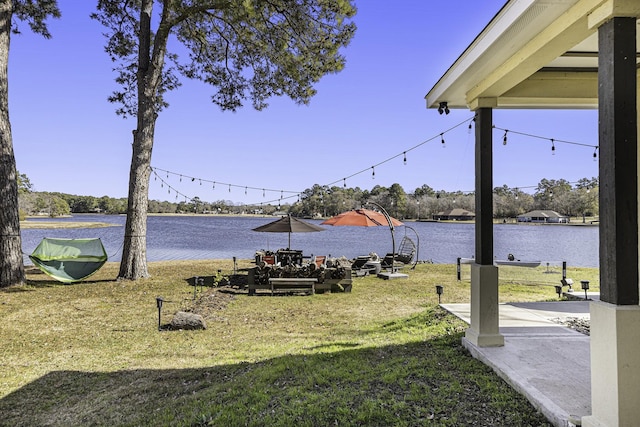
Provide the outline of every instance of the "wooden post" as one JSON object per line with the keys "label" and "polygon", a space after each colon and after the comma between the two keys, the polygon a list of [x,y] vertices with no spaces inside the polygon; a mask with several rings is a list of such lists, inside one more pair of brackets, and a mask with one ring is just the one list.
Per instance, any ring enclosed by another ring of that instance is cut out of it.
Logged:
{"label": "wooden post", "polygon": [[599,128],[600,222],[599,236],[600,242],[600,300],[617,305],[637,305],[639,301],[638,278],[638,205],[637,162],[636,51],[636,18],[613,18],[599,28]]}
{"label": "wooden post", "polygon": [[492,149],[492,108],[480,108],[476,111],[475,132],[476,141],[475,148],[475,206],[476,214],[475,223],[476,263],[483,265],[493,265],[493,216]]}

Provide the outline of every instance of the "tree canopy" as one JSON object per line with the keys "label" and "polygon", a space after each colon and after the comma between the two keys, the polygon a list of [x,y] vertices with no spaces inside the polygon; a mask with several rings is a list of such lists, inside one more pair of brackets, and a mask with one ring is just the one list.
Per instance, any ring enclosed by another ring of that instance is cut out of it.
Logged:
{"label": "tree canopy", "polygon": [[[212,102],[224,110],[234,111],[250,101],[257,110],[265,108],[270,97],[286,95],[297,103],[306,104],[316,92],[314,86],[324,74],[339,72],[344,67],[345,59],[339,49],[349,43],[355,32],[355,26],[350,20],[355,14],[355,8],[350,0],[166,0],[158,2],[151,0],[99,0],[97,10],[92,16],[107,28],[106,51],[115,63],[121,88],[110,97],[110,101],[118,103],[117,113],[126,116],[135,116],[137,120],[134,136],[124,245],[119,278],[136,279],[148,276],[146,260],[146,215],[148,207],[148,190],[155,125],[159,112],[168,105],[163,95],[180,86],[179,76],[202,81],[213,88]],[[159,11],[153,12],[154,3],[159,4]]]}

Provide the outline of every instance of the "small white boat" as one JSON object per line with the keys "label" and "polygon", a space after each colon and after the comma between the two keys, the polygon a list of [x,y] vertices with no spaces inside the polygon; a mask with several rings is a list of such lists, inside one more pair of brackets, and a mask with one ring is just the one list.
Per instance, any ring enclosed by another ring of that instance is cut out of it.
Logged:
{"label": "small white boat", "polygon": [[536,261],[530,260],[532,261],[520,260],[494,260],[494,265],[499,266],[505,266],[510,265],[520,267],[528,267],[532,268],[537,267],[541,264],[541,261]]}

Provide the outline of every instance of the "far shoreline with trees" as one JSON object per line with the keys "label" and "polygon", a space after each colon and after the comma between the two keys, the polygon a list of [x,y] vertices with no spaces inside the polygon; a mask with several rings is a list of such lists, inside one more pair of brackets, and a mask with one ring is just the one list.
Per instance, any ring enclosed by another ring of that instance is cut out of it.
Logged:
{"label": "far shoreline with trees", "polygon": [[[475,198],[473,192],[435,190],[426,184],[408,194],[399,183],[388,187],[376,185],[370,190],[355,188],[321,186],[317,184],[299,194],[299,201],[283,204],[239,204],[229,200],[204,201],[197,197],[178,202],[149,200],[147,213],[152,214],[191,214],[260,215],[289,214],[299,217],[316,218],[333,216],[350,209],[359,208],[369,200],[381,204],[393,217],[412,220],[429,219],[436,213],[456,208],[475,211]],[[553,210],[569,217],[596,217],[599,213],[598,197],[599,183],[597,177],[581,179],[573,184],[563,179],[557,180],[542,179],[532,194],[505,185],[494,188],[494,219],[513,218],[532,210]],[[81,195],[74,195],[57,192],[37,192],[25,174],[19,174],[19,202],[21,220],[28,216],[55,217],[73,214],[127,214],[127,198],[100,197]]]}

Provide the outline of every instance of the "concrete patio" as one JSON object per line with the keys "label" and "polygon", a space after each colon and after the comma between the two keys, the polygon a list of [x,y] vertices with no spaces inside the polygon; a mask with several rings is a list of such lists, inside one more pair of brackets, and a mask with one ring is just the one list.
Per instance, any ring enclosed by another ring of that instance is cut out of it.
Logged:
{"label": "concrete patio", "polygon": [[[500,332],[504,337],[505,343],[504,347],[477,347],[465,339],[463,343],[473,356],[489,366],[516,390],[522,394],[556,426],[580,425],[580,418],[591,413],[590,337],[564,326],[560,322],[569,318],[589,318],[589,301],[559,301],[557,302],[513,303],[499,305]],[[470,304],[442,304],[441,306],[464,321],[470,324]]]}

